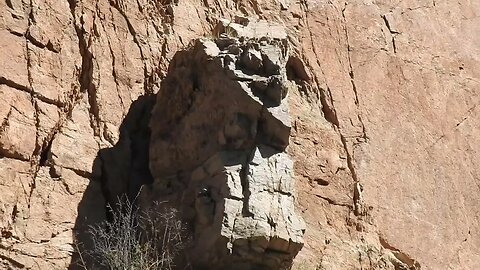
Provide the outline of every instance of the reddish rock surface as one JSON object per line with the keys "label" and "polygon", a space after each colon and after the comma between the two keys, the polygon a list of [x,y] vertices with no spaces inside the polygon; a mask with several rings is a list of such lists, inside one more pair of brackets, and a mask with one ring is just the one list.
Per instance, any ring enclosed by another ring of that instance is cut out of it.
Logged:
{"label": "reddish rock surface", "polygon": [[[103,215],[104,198],[100,188],[101,182],[124,190],[124,170],[131,161],[135,130],[124,123],[137,99],[156,93],[174,54],[195,39],[204,36],[211,37],[219,20],[241,15],[279,23],[286,27],[293,56],[289,61],[290,77],[303,87],[289,93],[292,130],[287,151],[294,160],[297,210],[306,222],[305,244],[293,266],[302,269],[416,269],[480,269],[480,202],[478,114],[480,69],[480,4],[474,1],[339,1],[273,1],[231,1],[69,0],[9,0],[0,2],[0,268],[65,269],[71,264],[74,249],[73,236]],[[113,149],[122,155],[113,155],[105,149]]]}

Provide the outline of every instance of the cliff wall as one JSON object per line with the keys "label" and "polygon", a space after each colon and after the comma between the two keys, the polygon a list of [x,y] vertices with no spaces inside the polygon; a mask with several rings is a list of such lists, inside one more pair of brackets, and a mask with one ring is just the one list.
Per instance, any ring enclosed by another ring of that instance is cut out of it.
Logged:
{"label": "cliff wall", "polygon": [[480,4],[474,1],[407,0],[403,1],[320,1],[266,0],[262,1],[120,0],[4,0],[0,5],[0,267],[19,269],[65,269],[76,261],[74,237],[83,238],[87,226],[105,217],[104,204],[122,192],[136,190],[138,185],[155,182],[148,169],[150,133],[146,127],[150,121],[150,113],[174,55],[199,37],[216,37],[220,20],[234,21],[239,18],[254,18],[281,25],[286,29],[290,54],[286,65],[288,78],[298,87],[288,93],[291,130],[286,151],[293,161],[296,212],[305,220],[304,246],[296,257],[294,267],[316,269],[480,269],[480,200],[478,119],[480,56]]}

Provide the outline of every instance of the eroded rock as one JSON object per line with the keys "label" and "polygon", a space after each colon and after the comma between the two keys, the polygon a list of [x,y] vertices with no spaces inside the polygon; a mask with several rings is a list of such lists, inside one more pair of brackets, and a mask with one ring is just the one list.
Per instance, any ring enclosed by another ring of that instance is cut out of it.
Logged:
{"label": "eroded rock", "polygon": [[[0,191],[2,234],[0,238],[0,269],[65,269],[71,260],[72,236],[61,245],[51,244],[78,232],[77,224],[89,228],[84,218],[95,211],[103,211],[102,203],[90,205],[92,198],[102,198],[102,192],[86,187],[86,177],[92,175],[92,162],[100,156],[106,170],[101,173],[113,195],[129,189],[130,168],[142,168],[144,160],[129,151],[145,141],[142,136],[121,135],[120,127],[134,101],[141,95],[158,91],[149,84],[163,78],[174,54],[193,39],[212,35],[211,30],[220,17],[233,17],[238,14],[266,19],[267,30],[287,36],[273,21],[285,25],[292,50],[288,61],[289,77],[302,87],[288,96],[292,129],[280,124],[291,141],[287,149],[294,161],[298,208],[306,222],[305,246],[296,257],[298,269],[391,269],[409,266],[392,254],[383,257],[383,252],[407,255],[426,269],[479,269],[480,256],[478,179],[478,99],[479,71],[478,49],[479,11],[478,1],[347,1],[213,1],[166,1],[122,0],[102,1],[9,0],[0,2],[0,121],[6,124],[0,148]],[[257,48],[248,48],[250,65],[239,71],[234,67],[241,55],[239,39],[246,34],[261,37],[261,32],[246,31],[251,19],[238,17],[230,21],[222,20],[218,29],[240,38],[217,40],[217,47],[228,48],[225,65],[231,67],[230,77],[244,80],[240,84],[254,94],[266,92],[270,77],[254,77],[259,68]],[[230,144],[239,149],[249,144],[244,136],[256,136],[259,125],[238,114],[223,132],[214,135],[222,145]],[[229,168],[227,183],[233,197],[224,203],[243,209],[243,192],[240,177],[243,161]],[[32,231],[33,243],[21,233],[26,222],[30,228],[46,228],[45,233]],[[47,235],[61,221],[72,225],[63,227],[61,237]],[[190,174],[180,170],[164,173],[173,179],[188,178]],[[49,193],[61,207],[40,207]],[[209,212],[209,197],[201,197],[206,203],[199,211]],[[219,153],[214,150],[199,159],[199,163]],[[116,151],[99,154],[95,151],[114,146]],[[28,214],[28,194],[32,194],[32,215]],[[382,235],[391,247],[383,248],[378,235]],[[136,179],[148,179],[148,175],[134,173]],[[206,172],[203,168],[194,176],[200,179]],[[358,187],[363,187],[362,197],[354,194]],[[183,189],[187,186],[180,181],[171,181]],[[76,204],[84,204],[75,215]],[[62,189],[66,182],[71,193]],[[202,186],[197,192],[207,194]],[[245,125],[254,127],[247,133]],[[358,214],[354,218],[354,203]],[[67,253],[64,244],[71,245]],[[42,222],[50,216],[58,217]]]}
{"label": "eroded rock", "polygon": [[305,227],[302,219],[294,212],[293,160],[283,151],[288,144],[290,132],[290,119],[288,111],[288,91],[296,86],[288,81],[285,66],[289,57],[285,37],[255,36],[254,32],[269,33],[263,23],[246,23],[237,27],[237,37],[231,37],[223,34],[216,40],[199,39],[188,49],[177,54],[172,61],[166,78],[159,93],[150,124],[152,129],[150,156],[150,167],[155,180],[153,189],[155,194],[143,195],[156,197],[160,194],[175,194],[186,216],[193,226],[194,245],[191,254],[194,265],[211,269],[245,269],[276,269],[289,264],[302,247]]}

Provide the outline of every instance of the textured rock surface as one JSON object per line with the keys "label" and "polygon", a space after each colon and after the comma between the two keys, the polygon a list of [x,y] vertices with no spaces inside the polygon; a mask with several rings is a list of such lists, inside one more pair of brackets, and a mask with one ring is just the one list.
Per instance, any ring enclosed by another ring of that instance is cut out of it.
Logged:
{"label": "textured rock surface", "polygon": [[[102,204],[99,179],[106,185],[119,188],[112,195],[129,189],[129,178],[148,178],[136,156],[145,156],[141,143],[147,136],[130,124],[121,125],[138,97],[155,93],[173,55],[193,39],[214,34],[219,19],[230,19],[237,15],[251,16],[285,25],[292,54],[287,65],[289,78],[299,85],[298,91],[289,91],[289,102],[292,127],[287,151],[294,162],[297,205],[306,224],[305,245],[295,261],[299,267],[332,269],[401,268],[403,264],[420,264],[423,269],[475,269],[480,268],[478,137],[479,37],[479,4],[475,1],[342,1],[275,1],[161,1],[156,5],[146,0],[100,1],[80,0],[0,0],[0,268],[63,269],[71,262],[73,234],[89,223]],[[234,32],[238,25],[222,25]],[[249,58],[254,66],[256,56],[253,52]],[[135,103],[148,108],[150,102]],[[135,108],[132,119],[138,119]]]}
{"label": "textured rock surface", "polygon": [[174,57],[158,94],[150,124],[152,131],[150,150],[150,166],[154,179],[151,195],[145,195],[148,202],[165,199],[165,194],[180,197],[183,212],[192,224],[194,245],[191,257],[193,264],[208,269],[255,269],[260,266],[269,269],[279,269],[293,258],[303,246],[304,222],[294,211],[294,191],[293,162],[284,150],[288,143],[290,132],[290,116],[288,110],[288,92],[296,90],[295,84],[287,79],[286,68],[288,53],[286,34],[278,37],[268,34],[270,29],[268,24],[252,22],[244,25],[228,24],[237,26],[236,39],[220,33],[218,40],[197,40],[191,48],[180,52]]}

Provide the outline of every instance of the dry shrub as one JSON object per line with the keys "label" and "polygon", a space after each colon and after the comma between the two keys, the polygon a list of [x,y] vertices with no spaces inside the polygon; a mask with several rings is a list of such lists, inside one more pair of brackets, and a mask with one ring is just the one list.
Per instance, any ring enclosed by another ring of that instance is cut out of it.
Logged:
{"label": "dry shrub", "polygon": [[93,249],[88,254],[95,259],[97,263],[110,269],[119,270],[166,270],[174,269],[175,266],[174,261],[185,247],[186,231],[184,224],[180,220],[178,211],[176,209],[159,204],[154,204],[153,210],[145,211],[139,211],[136,206],[127,200],[119,200],[119,202],[115,208],[110,208],[111,222],[106,221],[90,227],[89,231],[93,241]]}

